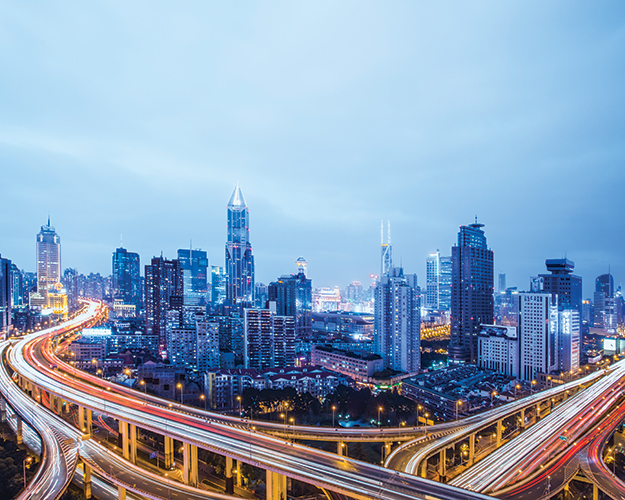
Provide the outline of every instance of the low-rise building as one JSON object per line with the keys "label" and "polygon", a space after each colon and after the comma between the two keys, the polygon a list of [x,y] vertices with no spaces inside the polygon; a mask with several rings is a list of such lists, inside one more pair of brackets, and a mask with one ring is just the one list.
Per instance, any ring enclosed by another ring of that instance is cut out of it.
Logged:
{"label": "low-rise building", "polygon": [[327,370],[339,373],[357,382],[367,383],[374,373],[383,369],[383,360],[381,356],[377,354],[367,353],[361,353],[338,349],[328,346],[313,346],[311,350],[311,364],[319,366]]}
{"label": "low-rise building", "polygon": [[519,341],[516,328],[511,326],[487,325],[482,325],[478,337],[478,365],[483,368],[489,369],[505,375],[517,378],[519,377]]}

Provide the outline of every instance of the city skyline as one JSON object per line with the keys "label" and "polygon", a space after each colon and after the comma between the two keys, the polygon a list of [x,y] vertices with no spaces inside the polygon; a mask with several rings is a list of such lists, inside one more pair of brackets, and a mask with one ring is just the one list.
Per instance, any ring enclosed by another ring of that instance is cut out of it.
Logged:
{"label": "city skyline", "polygon": [[543,272],[545,259],[569,257],[584,280],[584,297],[592,296],[592,281],[610,267],[618,285],[625,273],[620,253],[624,233],[618,209],[625,176],[623,172],[622,24],[625,8],[619,1],[595,5],[536,2],[420,5],[396,4],[392,7],[347,3],[339,8],[333,4],[262,6],[241,12],[230,6],[190,5],[185,9],[154,6],[147,24],[141,5],[129,7],[77,5],[58,9],[43,6],[40,17],[27,5],[6,5],[2,25],[7,47],[19,46],[21,51],[0,50],[6,76],[0,85],[5,98],[0,105],[0,160],[5,167],[0,193],[16,215],[1,219],[2,255],[26,270],[34,271],[33,235],[49,215],[63,240],[64,266],[110,275],[110,258],[123,233],[123,246],[147,260],[162,253],[169,258],[190,244],[207,252],[212,264],[223,265],[224,209],[234,185],[241,182],[250,211],[257,281],[267,283],[292,270],[299,255],[306,258],[315,286],[341,286],[379,272],[379,220],[392,220],[394,259],[425,284],[425,259],[437,249],[447,256],[458,228],[477,217],[485,224],[495,256],[495,273],[506,272],[509,285],[527,289],[530,276]]}

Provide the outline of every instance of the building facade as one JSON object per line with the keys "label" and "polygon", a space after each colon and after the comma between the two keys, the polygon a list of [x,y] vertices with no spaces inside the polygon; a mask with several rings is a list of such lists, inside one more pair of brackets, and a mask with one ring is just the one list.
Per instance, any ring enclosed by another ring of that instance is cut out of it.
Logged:
{"label": "building facade", "polygon": [[557,368],[557,354],[556,347],[558,331],[558,309],[556,301],[552,294],[544,293],[518,293],[519,311],[518,330],[520,342],[520,378],[524,380],[534,380],[539,373],[549,373]]}
{"label": "building facade", "polygon": [[277,315],[275,309],[244,309],[244,350],[243,357],[245,368],[253,368],[261,370],[278,366],[287,366],[294,364],[295,352],[295,326],[294,317]]}
{"label": "building facade", "polygon": [[581,315],[582,311],[582,278],[573,274],[575,263],[567,259],[547,259],[545,262],[547,270],[550,274],[540,274],[539,277],[541,282],[542,290],[546,293],[557,295],[558,299],[558,306],[561,310],[575,308]]}
{"label": "building facade", "polygon": [[312,333],[312,324],[311,320],[312,308],[312,280],[308,279],[304,273],[302,272],[295,275],[283,276],[276,281],[269,284],[268,289],[268,301],[272,301],[276,303],[276,313],[281,316],[292,316],[295,320],[296,336],[299,338],[308,338]]}
{"label": "building facade", "polygon": [[413,274],[404,275],[402,268],[392,268],[389,272],[381,277],[375,292],[375,310],[374,333],[376,348],[376,353],[382,357],[385,368],[410,373],[418,372],[420,368],[420,298],[417,283],[417,276]]}
{"label": "building facade", "polygon": [[505,375],[518,378],[519,376],[519,339],[517,334],[516,327],[493,325],[482,325],[478,338],[478,365],[482,368],[490,369]]}
{"label": "building facade", "polygon": [[379,354],[364,353],[360,353],[333,348],[329,346],[313,346],[311,349],[311,365],[320,366],[326,370],[339,373],[349,378],[355,382],[367,383],[375,372],[382,371],[384,367],[382,358]]}
{"label": "building facade", "polygon": [[203,306],[207,304],[208,284],[208,258],[206,252],[198,249],[179,249],[177,253],[178,259],[180,261],[183,274],[183,289],[184,305],[195,306],[199,305]]}
{"label": "building facade", "polygon": [[227,211],[228,219],[227,240],[225,252],[226,284],[226,298],[232,305],[251,305],[253,301],[254,283],[254,260],[252,252],[252,247],[249,241],[249,211],[238,183],[228,203]]}
{"label": "building facade", "polygon": [[2,258],[0,254],[0,337],[6,339],[10,331],[11,327],[12,292],[11,269],[12,264],[10,260]]}
{"label": "building facade", "polygon": [[142,295],[141,290],[140,263],[139,253],[129,252],[125,249],[120,247],[113,253],[112,260],[112,276],[113,298],[121,300],[125,305],[134,305],[136,310],[141,309],[141,299]]}
{"label": "building facade", "polygon": [[183,276],[179,260],[167,260],[162,257],[154,257],[149,265],[145,265],[145,309],[146,313],[145,324],[146,335],[157,335],[159,339],[159,354],[166,355],[167,331],[168,312],[172,310],[179,312],[181,322],[183,299]]}
{"label": "building facade", "polygon": [[61,279],[61,241],[54,228],[50,224],[50,220],[48,217],[48,224],[42,227],[37,236],[37,246],[36,250],[37,258],[37,292],[47,308],[48,306],[48,293],[54,293]]}
{"label": "building facade", "polygon": [[458,235],[458,244],[452,248],[451,334],[449,349],[449,356],[451,361],[477,363],[478,345],[478,336],[481,324],[493,324],[494,301],[493,292],[494,254],[487,246],[486,238],[482,229],[483,225],[476,223],[465,226],[461,226]]}

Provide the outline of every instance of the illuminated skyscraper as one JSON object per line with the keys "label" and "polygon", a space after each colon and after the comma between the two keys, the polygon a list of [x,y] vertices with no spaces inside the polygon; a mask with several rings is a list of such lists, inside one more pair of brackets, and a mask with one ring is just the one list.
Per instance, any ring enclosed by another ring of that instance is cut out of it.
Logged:
{"label": "illuminated skyscraper", "polygon": [[298,275],[289,275],[283,276],[276,281],[269,284],[268,289],[268,300],[276,302],[276,311],[279,316],[292,316],[295,320],[297,338],[306,338],[312,334],[312,323],[311,319],[312,307],[312,280],[307,278],[299,264],[301,261],[297,260],[298,271]]}
{"label": "illuminated skyscraper", "polygon": [[178,249],[178,259],[180,262],[183,273],[184,305],[205,305],[207,300],[208,286],[207,272],[208,266],[207,252],[201,250],[183,249]]}
{"label": "illuminated skyscraper", "polygon": [[159,341],[159,354],[164,355],[166,350],[168,311],[173,310],[178,312],[178,324],[182,318],[183,292],[183,277],[179,260],[168,261],[162,257],[156,257],[151,260],[151,265],[145,265],[145,285],[146,335],[158,335]]}
{"label": "illuminated skyscraper", "polygon": [[254,284],[254,261],[251,245],[249,241],[249,211],[238,183],[228,203],[228,231],[225,251],[226,283],[226,300],[233,305],[240,305],[251,304],[253,300]]}
{"label": "illuminated skyscraper", "polygon": [[575,308],[581,315],[582,311],[582,278],[572,274],[575,266],[574,262],[567,259],[548,259],[545,261],[546,267],[550,274],[541,274],[538,276],[541,280],[543,291],[557,295],[560,310]]}
{"label": "illuminated skyscraper", "polygon": [[438,291],[438,309],[441,311],[449,311],[451,307],[451,293],[452,271],[452,261],[451,257],[440,257],[439,264]]}
{"label": "illuminated skyscraper", "polygon": [[386,274],[382,276],[375,290],[375,352],[383,358],[385,368],[411,373],[418,372],[421,364],[420,341],[420,300],[416,274],[404,275],[402,268],[392,268]]}
{"label": "illuminated skyscraper", "polygon": [[451,286],[452,266],[450,257],[442,257],[438,249],[436,252],[429,255],[426,262],[426,282],[425,307],[429,309],[441,311],[449,311],[451,299]]}
{"label": "illuminated skyscraper", "polygon": [[10,260],[1,258],[0,255],[0,337],[6,339],[11,326],[12,289],[11,282],[11,266],[12,264]]}
{"label": "illuminated skyscraper", "polygon": [[452,255],[451,332],[449,351],[450,360],[458,362],[468,362],[477,363],[478,337],[482,324],[493,325],[494,307],[493,296],[494,274],[494,253],[488,249],[486,238],[482,229],[483,225],[476,223],[460,227],[457,246],[452,247]]}
{"label": "illuminated skyscraper", "polygon": [[383,220],[381,223],[381,276],[388,273],[393,267],[393,254],[391,242],[391,230],[390,221],[388,221],[388,226],[387,243],[384,243],[384,233]]}
{"label": "illuminated skyscraper", "polygon": [[117,248],[112,257],[112,278],[113,294],[114,298],[122,300],[125,305],[135,305],[137,312],[140,308],[141,304],[140,258],[138,253],[129,252],[123,248]]}
{"label": "illuminated skyscraper", "polygon": [[48,305],[48,293],[55,293],[57,284],[60,283],[61,275],[61,252],[60,237],[56,234],[55,230],[50,224],[50,220],[48,217],[48,224],[41,227],[41,231],[37,236],[37,291],[46,306]]}

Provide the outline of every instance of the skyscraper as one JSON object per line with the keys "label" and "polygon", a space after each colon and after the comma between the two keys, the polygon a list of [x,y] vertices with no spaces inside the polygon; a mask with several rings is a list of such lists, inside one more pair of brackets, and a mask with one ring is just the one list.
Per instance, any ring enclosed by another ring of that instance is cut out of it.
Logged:
{"label": "skyscraper", "polygon": [[452,267],[451,334],[449,349],[449,359],[458,362],[468,362],[477,363],[478,336],[481,324],[493,324],[493,318],[494,304],[493,300],[494,262],[494,253],[488,249],[486,238],[482,229],[483,224],[476,223],[465,226],[461,226],[458,235],[458,244],[452,248]]}
{"label": "skyscraper", "polygon": [[57,284],[60,283],[61,275],[61,251],[60,238],[56,233],[54,228],[50,224],[49,218],[46,226],[42,226],[40,232],[37,236],[37,291],[46,306],[48,306],[48,293],[55,293]]}
{"label": "skyscraper", "polygon": [[582,315],[582,278],[573,274],[575,263],[567,259],[547,259],[545,262],[547,270],[551,274],[540,274],[538,277],[542,279],[542,288],[544,292],[555,294],[558,298],[558,306],[561,310],[575,308]]}
{"label": "skyscraper", "polygon": [[382,220],[381,225],[381,276],[388,273],[393,267],[393,250],[391,242],[391,228],[390,221],[388,221],[388,226],[387,243],[384,243],[384,226]]}
{"label": "skyscraper", "polygon": [[12,305],[11,280],[11,267],[12,263],[9,259],[5,259],[0,256],[0,336],[2,339],[6,339],[11,326],[11,309]]}
{"label": "skyscraper", "polygon": [[226,297],[230,304],[237,305],[251,304],[253,300],[254,282],[254,261],[251,245],[249,241],[249,211],[239,185],[237,184],[228,204],[227,210],[228,214],[228,220],[227,241],[225,250],[226,284]]}
{"label": "skyscraper", "polygon": [[614,283],[612,275],[608,273],[600,276],[596,278],[595,287],[595,291],[593,296],[594,308],[594,327],[611,332],[615,331],[617,320],[616,303],[614,295]]}
{"label": "skyscraper", "polygon": [[418,372],[421,364],[420,347],[420,299],[417,284],[417,278],[416,274],[404,275],[402,268],[393,268],[381,277],[375,290],[375,352],[383,358],[385,368],[411,373]]}
{"label": "skyscraper", "polygon": [[245,324],[244,336],[244,360],[246,368],[255,368],[260,370],[268,368],[293,365],[295,355],[295,325],[293,317],[276,315],[275,308],[265,309],[244,309]]}
{"label": "skyscraper", "polygon": [[126,249],[120,247],[113,253],[112,260],[112,276],[113,298],[122,300],[125,305],[135,305],[137,312],[141,306],[141,289],[140,266],[140,259],[139,254],[127,251]]}
{"label": "skyscraper", "polygon": [[162,257],[153,257],[150,265],[145,265],[145,294],[146,328],[146,335],[159,335],[159,354],[164,355],[166,351],[167,325],[168,311],[173,310],[177,311],[181,322],[183,299],[183,277],[179,260],[167,260]]}
{"label": "skyscraper", "polygon": [[425,307],[434,310],[438,310],[439,300],[439,281],[440,259],[440,251],[437,250],[436,252],[429,255],[426,261],[426,282]]}
{"label": "skyscraper", "polygon": [[177,255],[180,262],[183,273],[183,285],[184,305],[188,305],[193,306],[206,304],[208,289],[207,268],[208,270],[208,260],[206,252],[198,249],[194,250],[190,249],[179,249]]}
{"label": "skyscraper", "polygon": [[506,274],[504,273],[499,273],[498,280],[498,292],[500,293],[504,293],[506,289]]}
{"label": "skyscraper", "polygon": [[294,275],[287,275],[283,276],[276,281],[269,284],[268,289],[268,301],[272,301],[276,303],[276,311],[279,316],[292,316],[295,320],[295,325],[297,338],[304,338],[309,337],[312,333],[312,323],[311,319],[312,307],[312,280],[307,278],[298,265],[298,274]]}
{"label": "skyscraper", "polygon": [[226,274],[225,267],[215,266],[211,266],[211,281],[210,288],[211,292],[210,296],[212,305],[222,305],[226,299],[226,282],[227,278]]}
{"label": "skyscraper", "polygon": [[451,257],[440,257],[439,264],[438,290],[439,292],[438,307],[440,311],[449,311],[451,307],[451,294],[452,272],[452,261]]}
{"label": "skyscraper", "polygon": [[520,377],[524,380],[532,380],[536,378],[538,373],[548,373],[556,369],[558,365],[558,353],[557,349],[558,335],[558,308],[553,295],[549,293],[518,293],[519,313],[518,328],[520,343]]}

